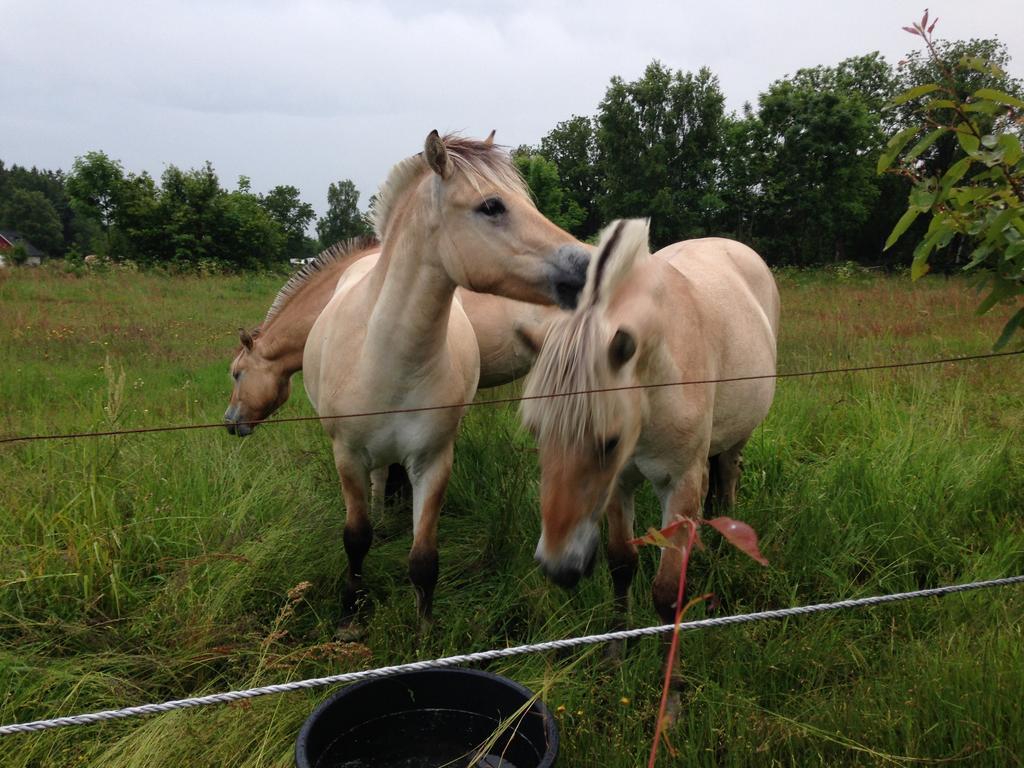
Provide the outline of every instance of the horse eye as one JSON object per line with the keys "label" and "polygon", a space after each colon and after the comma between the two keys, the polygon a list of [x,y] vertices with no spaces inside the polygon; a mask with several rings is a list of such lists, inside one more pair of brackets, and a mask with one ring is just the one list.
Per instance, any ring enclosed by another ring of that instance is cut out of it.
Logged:
{"label": "horse eye", "polygon": [[494,217],[499,216],[507,211],[506,206],[500,198],[488,198],[476,208],[477,212],[489,217]]}
{"label": "horse eye", "polygon": [[608,457],[612,455],[618,447],[620,440],[619,436],[614,436],[605,441],[601,448],[601,453],[602,457]]}
{"label": "horse eye", "polygon": [[239,381],[240,377],[240,372],[233,372],[231,375],[235,382]]}

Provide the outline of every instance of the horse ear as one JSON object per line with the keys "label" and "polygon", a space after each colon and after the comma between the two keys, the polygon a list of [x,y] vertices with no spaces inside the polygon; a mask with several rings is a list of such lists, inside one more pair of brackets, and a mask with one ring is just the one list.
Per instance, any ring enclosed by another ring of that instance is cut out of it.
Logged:
{"label": "horse ear", "polygon": [[618,329],[613,337],[609,346],[609,360],[611,365],[614,370],[618,370],[635,355],[637,348],[636,341],[632,334],[624,329]]}
{"label": "horse ear", "polygon": [[239,328],[239,337],[241,344],[248,350],[252,352],[254,340],[252,335],[244,328]]}
{"label": "horse ear", "polygon": [[443,179],[447,179],[452,174],[452,164],[443,141],[435,128],[426,138],[424,149],[424,156],[430,168]]}
{"label": "horse ear", "polygon": [[484,141],[484,145],[488,147],[493,146],[496,131],[493,128]]}

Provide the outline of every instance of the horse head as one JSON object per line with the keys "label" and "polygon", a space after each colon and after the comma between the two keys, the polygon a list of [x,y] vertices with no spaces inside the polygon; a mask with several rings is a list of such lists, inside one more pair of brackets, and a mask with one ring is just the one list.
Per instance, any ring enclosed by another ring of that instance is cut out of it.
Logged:
{"label": "horse head", "polygon": [[224,415],[225,425],[229,433],[241,437],[249,436],[255,428],[257,422],[265,420],[287,400],[290,394],[290,372],[283,371],[279,363],[265,356],[259,330],[251,333],[240,328],[239,335],[241,345],[230,367],[233,385],[229,406]]}
{"label": "horse head", "polygon": [[636,447],[643,425],[644,399],[637,385],[636,371],[642,352],[637,330],[620,323],[612,309],[616,293],[628,289],[630,268],[647,255],[647,225],[643,220],[616,222],[604,231],[576,312],[553,323],[543,340],[532,339],[534,345],[540,342],[538,359],[528,379],[521,411],[524,422],[538,440],[541,469],[541,504],[542,532],[535,556],[545,573],[561,586],[572,586],[592,568],[599,538],[598,525],[620,473]]}
{"label": "horse head", "polygon": [[588,248],[544,217],[536,208],[525,184],[506,153],[493,144],[493,135],[483,142],[454,136],[442,137],[434,130],[426,138],[423,153],[396,165],[378,196],[374,209],[375,228],[383,242],[398,218],[421,225],[416,227],[402,227],[423,236],[452,280],[465,288],[539,304],[556,304],[564,308],[574,307],[584,283],[590,254]]}

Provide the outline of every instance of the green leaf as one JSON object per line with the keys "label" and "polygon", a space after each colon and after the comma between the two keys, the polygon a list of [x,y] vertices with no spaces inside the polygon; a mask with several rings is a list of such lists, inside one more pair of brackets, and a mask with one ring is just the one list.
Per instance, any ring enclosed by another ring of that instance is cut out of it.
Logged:
{"label": "green leaf", "polygon": [[969,154],[978,151],[980,144],[979,138],[973,134],[969,129],[965,128],[965,124],[960,124],[956,130],[957,138],[962,148]]}
{"label": "green leaf", "polygon": [[911,269],[911,279],[915,281],[927,274],[930,269],[928,259],[935,245],[937,239],[933,234],[922,240],[915,249]]}
{"label": "green leaf", "polygon": [[895,158],[912,137],[918,133],[919,129],[916,125],[904,129],[895,135],[887,142],[886,147],[880,156],[876,168],[876,172],[880,174],[890,167]]}
{"label": "green leaf", "polygon": [[970,156],[963,158],[952,165],[945,173],[940,181],[939,193],[937,199],[940,202],[946,199],[949,194],[950,189],[962,179],[969,169],[973,161]]}
{"label": "green leaf", "polygon": [[1024,109],[1024,101],[1005,92],[989,88],[981,88],[974,92],[973,98],[985,99],[1016,108]]}
{"label": "green leaf", "polygon": [[968,271],[975,268],[986,261],[992,250],[991,246],[984,243],[975,248],[971,255],[971,260],[963,267],[963,271]]}
{"label": "green leaf", "polygon": [[1003,151],[1003,158],[1005,163],[1010,166],[1014,166],[1021,158],[1023,153],[1021,142],[1019,137],[1013,134],[1002,134],[998,140],[998,145]]}
{"label": "green leaf", "polygon": [[915,184],[912,188],[908,197],[908,203],[909,207],[924,211],[929,210],[935,201],[938,191],[938,186],[934,178],[928,178]]}
{"label": "green leaf", "polygon": [[895,96],[886,106],[891,107],[897,106],[937,90],[940,88],[939,84],[933,83],[929,83],[914,87]]}
{"label": "green leaf", "polygon": [[935,142],[938,138],[949,130],[947,127],[941,127],[930,132],[909,150],[903,160],[911,160],[917,157]]}
{"label": "green leaf", "polygon": [[934,99],[925,104],[925,109],[930,111],[934,110],[947,108],[951,109],[956,107],[956,102],[949,99]]}
{"label": "green leaf", "polygon": [[964,112],[974,112],[987,114],[991,115],[1000,109],[1000,105],[990,101],[982,101],[980,102],[974,102],[963,105],[962,108]]}
{"label": "green leaf", "polygon": [[896,224],[886,241],[883,250],[888,250],[902,235],[907,230],[920,214],[921,210],[914,208],[909,208],[901,217]]}
{"label": "green leaf", "polygon": [[978,57],[964,55],[959,62],[960,66],[966,67],[985,74],[991,74],[998,77],[1004,75],[1003,70],[993,63],[985,59]]}
{"label": "green leaf", "polygon": [[1024,320],[1024,307],[1021,307],[1010,319],[1004,327],[1000,336],[994,345],[993,350],[997,351],[1005,347]]}
{"label": "green leaf", "polygon": [[985,314],[997,304],[1014,293],[1014,283],[1007,280],[997,279],[996,283],[991,291],[979,305],[975,311],[976,315],[980,316]]}

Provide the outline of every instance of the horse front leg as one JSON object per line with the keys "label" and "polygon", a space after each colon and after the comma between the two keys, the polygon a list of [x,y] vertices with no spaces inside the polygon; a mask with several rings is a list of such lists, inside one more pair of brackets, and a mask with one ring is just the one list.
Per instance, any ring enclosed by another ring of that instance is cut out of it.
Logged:
{"label": "horse front leg", "polygon": [[[703,502],[708,490],[709,472],[707,459],[692,465],[672,487],[659,491],[662,507],[662,522],[663,528],[680,518],[696,520],[700,519]],[[682,549],[686,544],[690,531],[684,525],[668,538],[673,546],[662,548],[659,566],[652,589],[654,606],[663,624],[674,623],[677,606],[678,587],[682,562]],[[675,667],[671,678],[668,705],[666,712],[667,724],[674,722],[681,705],[681,693],[684,683],[681,672]],[[666,664],[671,664],[673,660],[668,657],[672,636],[667,634],[662,637],[666,655]],[[681,598],[684,604],[687,598],[685,591]]]}
{"label": "horse front leg", "polygon": [[437,543],[437,532],[440,511],[451,472],[453,455],[453,445],[448,444],[439,455],[415,462],[408,468],[413,492],[413,541],[408,563],[410,580],[416,591],[418,613],[422,626],[429,626],[432,621],[432,603],[439,570],[439,561]]}
{"label": "horse front leg", "polygon": [[[638,562],[638,547],[633,543],[634,501],[634,491],[632,487],[624,488],[620,481],[608,504],[606,511],[608,523],[608,538],[606,552],[614,593],[615,618],[614,629],[627,628],[630,605],[630,588],[636,573]],[[623,641],[611,641],[604,655],[610,659],[617,659],[622,655]]]}
{"label": "horse front leg", "polygon": [[370,502],[369,487],[369,473],[363,465],[336,449],[336,465],[346,506],[346,519],[343,534],[344,546],[348,562],[345,586],[342,593],[342,613],[341,630],[352,624],[357,613],[359,600],[362,596],[362,576],[364,559],[372,543],[373,531],[369,513]]}

